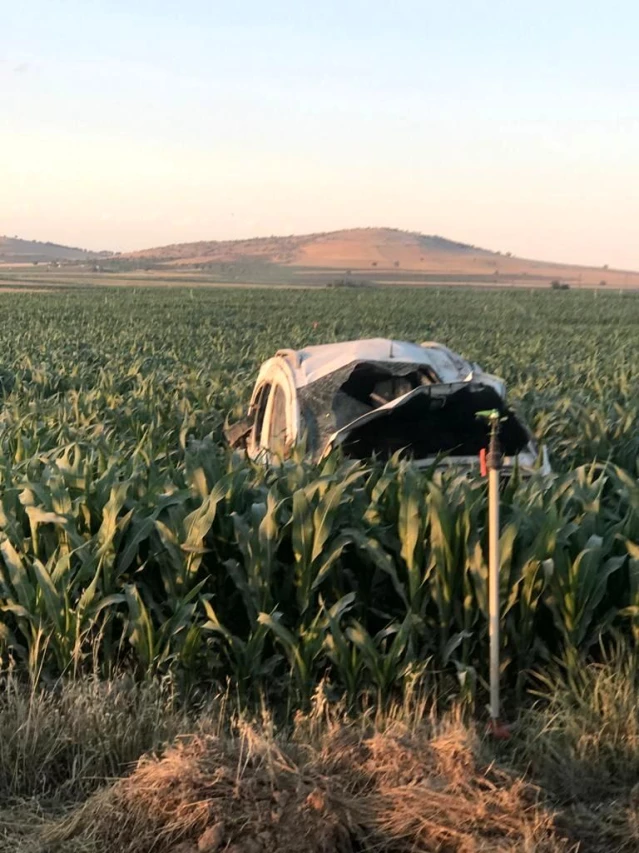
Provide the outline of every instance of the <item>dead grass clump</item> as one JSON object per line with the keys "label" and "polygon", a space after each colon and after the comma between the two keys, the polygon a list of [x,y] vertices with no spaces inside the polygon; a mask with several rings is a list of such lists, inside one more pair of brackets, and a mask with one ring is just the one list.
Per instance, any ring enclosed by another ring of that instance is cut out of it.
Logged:
{"label": "dead grass clump", "polygon": [[61,803],[80,800],[97,789],[104,779],[120,776],[142,755],[151,750],[161,749],[181,732],[214,725],[216,705],[202,710],[197,720],[181,707],[171,686],[160,682],[137,684],[127,677],[105,681],[89,678],[59,683],[54,689],[30,688],[12,672],[2,675],[0,683],[0,803],[32,799],[55,800]]}
{"label": "dead grass clump", "polygon": [[347,812],[340,806],[335,785],[328,786],[311,767],[301,768],[272,741],[246,725],[238,738],[224,740],[214,737],[199,737],[177,744],[160,759],[142,759],[133,774],[94,796],[80,809],[44,834],[45,850],[65,849],[68,842],[75,840],[101,851],[172,853],[214,853],[218,850],[232,850],[238,853],[274,853],[278,851],[298,851],[302,853],[348,853],[351,848]]}
{"label": "dead grass clump", "polygon": [[470,853],[476,851],[558,851],[568,849],[555,831],[553,816],[540,806],[537,789],[493,765],[482,762],[480,745],[473,731],[456,720],[429,731],[424,729],[409,733],[398,726],[384,733],[377,733],[363,742],[365,753],[357,772],[366,782],[367,795],[364,799],[367,813],[363,821],[370,833],[370,841],[392,851],[450,851],[456,853]]}
{"label": "dead grass clump", "polygon": [[44,850],[73,850],[75,845],[105,853],[216,853],[332,853],[371,850],[404,853],[415,851],[441,851],[447,853],[478,853],[482,851],[557,853],[570,849],[555,831],[553,817],[540,804],[536,788],[480,759],[481,747],[471,730],[456,722],[434,731],[430,728],[411,732],[398,726],[385,732],[366,732],[344,724],[330,726],[322,743],[299,745],[278,742],[272,736],[244,724],[236,738],[199,737],[176,744],[161,759],[143,758],[131,776],[94,795],[85,805],[44,834]]}

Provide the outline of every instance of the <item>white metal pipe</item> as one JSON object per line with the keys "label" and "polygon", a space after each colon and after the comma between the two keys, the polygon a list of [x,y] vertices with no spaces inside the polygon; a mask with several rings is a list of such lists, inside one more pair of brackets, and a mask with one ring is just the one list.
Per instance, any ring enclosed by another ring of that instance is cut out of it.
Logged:
{"label": "white metal pipe", "polygon": [[498,721],[500,713],[500,692],[499,688],[500,674],[500,615],[499,592],[500,556],[499,542],[500,538],[500,510],[499,501],[500,479],[500,470],[491,467],[488,472],[489,482],[489,632],[490,654],[490,714],[492,721]]}

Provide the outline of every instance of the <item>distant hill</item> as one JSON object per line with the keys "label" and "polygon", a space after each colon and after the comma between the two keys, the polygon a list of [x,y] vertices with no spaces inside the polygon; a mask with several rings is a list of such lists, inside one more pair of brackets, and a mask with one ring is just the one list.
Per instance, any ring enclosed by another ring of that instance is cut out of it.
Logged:
{"label": "distant hill", "polygon": [[489,255],[493,254],[476,247],[439,237],[387,228],[362,228],[323,233],[226,241],[206,241],[177,244],[130,253],[124,257],[151,258],[174,264],[213,262],[232,262],[252,260],[284,265],[315,266],[342,268],[346,263],[358,267],[375,264],[383,268],[393,268],[398,263],[405,268],[422,269],[436,255]]}
{"label": "distant hill", "polygon": [[0,263],[22,263],[87,260],[101,256],[110,255],[111,253],[93,252],[79,248],[63,246],[55,243],[26,240],[15,237],[0,236]]}
{"label": "distant hill", "polygon": [[269,277],[308,283],[322,283],[341,274],[385,284],[424,284],[436,281],[448,282],[463,281],[482,283],[547,284],[555,280],[575,286],[594,286],[639,287],[639,273],[525,259],[434,236],[388,228],[359,228],[323,233],[226,241],[204,241],[171,245],[120,255],[120,259],[139,265],[146,263],[154,267],[215,268],[229,274],[229,280],[242,278],[249,279],[258,268],[267,269]]}
{"label": "distant hill", "polygon": [[466,284],[515,286],[600,287],[639,289],[639,272],[556,263],[513,256],[508,252],[496,252],[441,237],[389,228],[357,228],[323,233],[267,237],[228,241],[205,241],[175,244],[128,253],[96,252],[56,244],[0,236],[0,267],[18,264],[72,264],[78,274],[83,270],[103,274],[146,276],[151,273],[159,280],[179,282],[180,277],[205,277],[207,281],[222,284],[271,284],[333,286]]}

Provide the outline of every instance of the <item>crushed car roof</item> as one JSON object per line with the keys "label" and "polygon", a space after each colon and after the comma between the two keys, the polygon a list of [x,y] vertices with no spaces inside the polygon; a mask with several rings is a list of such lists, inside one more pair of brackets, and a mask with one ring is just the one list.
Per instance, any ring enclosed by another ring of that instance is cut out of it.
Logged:
{"label": "crushed car roof", "polygon": [[280,350],[276,355],[286,359],[292,370],[296,387],[300,388],[326,376],[354,362],[394,362],[430,366],[444,383],[467,380],[473,369],[470,364],[441,344],[430,342],[419,344],[381,338],[375,338],[311,346],[298,351],[290,350]]}

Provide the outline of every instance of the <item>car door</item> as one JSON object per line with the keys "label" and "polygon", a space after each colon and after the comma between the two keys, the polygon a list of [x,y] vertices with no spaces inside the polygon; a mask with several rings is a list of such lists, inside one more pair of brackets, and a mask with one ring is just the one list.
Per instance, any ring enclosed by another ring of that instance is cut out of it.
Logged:
{"label": "car door", "polygon": [[276,357],[266,362],[262,367],[252,397],[249,412],[253,425],[247,444],[248,455],[252,458],[262,458],[270,462],[287,457],[299,434],[299,408],[294,377],[290,367],[283,358]]}

